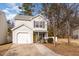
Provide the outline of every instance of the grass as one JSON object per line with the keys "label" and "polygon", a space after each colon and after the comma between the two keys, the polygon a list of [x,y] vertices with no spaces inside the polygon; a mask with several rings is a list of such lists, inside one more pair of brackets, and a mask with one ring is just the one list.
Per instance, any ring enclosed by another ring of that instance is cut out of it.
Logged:
{"label": "grass", "polygon": [[11,44],[0,45],[0,56],[4,55],[6,52],[7,50],[8,52],[8,50],[11,46],[13,44],[9,43]]}
{"label": "grass", "polygon": [[67,56],[79,56],[79,40],[71,40],[71,41],[70,45],[67,44],[67,40],[65,39],[62,39],[58,40],[58,41],[56,45],[56,47],[52,44],[46,43],[48,44],[44,44],[44,45],[53,51],[59,54]]}

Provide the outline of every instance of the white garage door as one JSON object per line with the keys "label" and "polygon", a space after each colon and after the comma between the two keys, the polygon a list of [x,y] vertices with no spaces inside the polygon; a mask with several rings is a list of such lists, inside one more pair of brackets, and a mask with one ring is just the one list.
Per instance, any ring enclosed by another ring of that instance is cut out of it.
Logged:
{"label": "white garage door", "polygon": [[22,32],[18,34],[18,43],[23,44],[27,43],[31,43],[31,41],[30,37],[31,37],[29,33],[23,32]]}

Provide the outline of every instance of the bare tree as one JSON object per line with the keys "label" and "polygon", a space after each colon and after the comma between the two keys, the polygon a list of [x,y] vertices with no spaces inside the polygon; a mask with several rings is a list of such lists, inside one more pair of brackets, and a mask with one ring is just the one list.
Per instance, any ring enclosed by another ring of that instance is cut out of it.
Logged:
{"label": "bare tree", "polygon": [[[52,33],[54,36],[55,37],[60,33],[62,32],[60,31],[64,31],[61,33],[66,35],[67,38],[68,36],[68,44],[70,44],[71,30],[71,25],[74,26],[71,24],[74,23],[71,18],[75,17],[74,18],[76,19],[78,11],[77,13],[77,11],[79,4],[74,4],[76,3],[70,4],[62,4],[59,3],[55,4],[43,4],[45,5],[45,9],[44,7],[46,15],[49,19],[50,26],[49,26],[53,31],[53,33]],[[47,5],[48,5],[48,6],[47,7]],[[76,10],[76,11],[75,12],[75,10]],[[74,15],[76,16],[73,16]],[[71,22],[72,22],[73,23],[71,23]],[[54,44],[55,44],[55,43],[54,42]]]}

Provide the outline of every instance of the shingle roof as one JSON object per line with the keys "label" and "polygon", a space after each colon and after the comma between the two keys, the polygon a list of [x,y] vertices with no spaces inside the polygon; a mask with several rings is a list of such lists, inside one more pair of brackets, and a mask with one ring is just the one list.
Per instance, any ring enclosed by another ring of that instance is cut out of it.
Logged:
{"label": "shingle roof", "polygon": [[[39,14],[35,16],[34,16],[22,15],[17,15],[15,16],[15,20],[17,20],[28,21],[32,20],[37,17],[40,16],[44,18],[45,18],[43,15]],[[43,19],[47,21],[49,20]]]}
{"label": "shingle roof", "polygon": [[22,15],[17,15],[16,17],[15,15],[15,20],[21,20],[30,21],[33,17],[34,16]]}

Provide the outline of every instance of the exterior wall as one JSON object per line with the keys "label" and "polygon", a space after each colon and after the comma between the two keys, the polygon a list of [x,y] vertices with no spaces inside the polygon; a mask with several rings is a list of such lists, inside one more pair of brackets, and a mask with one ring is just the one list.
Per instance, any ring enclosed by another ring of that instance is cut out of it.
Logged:
{"label": "exterior wall", "polygon": [[[43,17],[39,16],[30,21],[25,21],[19,20],[15,20],[15,27],[16,27],[20,25],[24,24],[35,31],[38,30],[36,31],[40,30],[38,31],[44,30],[42,31],[47,31],[47,21],[45,21]],[[45,23],[45,28],[34,28],[34,21],[44,21]]]}
{"label": "exterior wall", "polygon": [[27,21],[15,20],[15,27],[16,27],[23,24],[27,26],[32,29],[33,27],[31,21]]}
{"label": "exterior wall", "polygon": [[24,26],[20,27],[20,28],[13,30],[12,36],[13,34],[12,38],[13,38],[12,42],[17,44],[18,43],[17,38],[17,33],[22,32],[26,32],[30,33],[31,37],[30,35],[32,43],[33,41],[33,31],[30,29]]}
{"label": "exterior wall", "polygon": [[7,42],[7,35],[8,29],[7,22],[5,16],[5,14],[4,13],[0,11],[0,44],[3,44]]}

